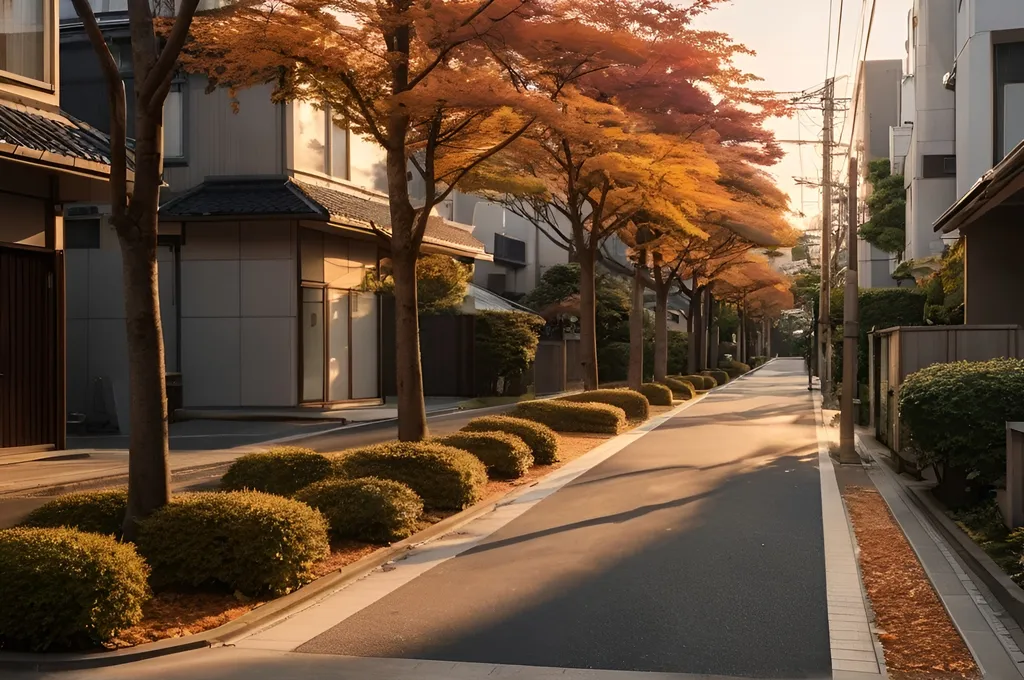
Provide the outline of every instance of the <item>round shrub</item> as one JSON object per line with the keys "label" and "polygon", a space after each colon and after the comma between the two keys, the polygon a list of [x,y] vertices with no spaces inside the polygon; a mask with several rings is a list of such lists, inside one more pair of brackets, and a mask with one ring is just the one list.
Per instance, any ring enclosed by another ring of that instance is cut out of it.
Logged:
{"label": "round shrub", "polygon": [[147,566],[131,545],[119,543],[113,537],[62,528],[16,528],[0,531],[0,648],[7,650],[85,649],[99,645],[142,619],[142,606],[149,596]]}
{"label": "round shrub", "polygon": [[137,545],[152,569],[153,588],[195,587],[226,589],[252,596],[267,593],[275,595],[290,592],[313,578],[313,564],[328,552],[327,523],[321,513],[298,501],[260,492],[241,492],[203,492],[178,495],[171,504],[163,507],[141,523]]}
{"label": "round shrub", "polygon": [[278,447],[267,451],[247,454],[234,461],[222,478],[221,485],[225,490],[234,491],[251,490],[285,496],[291,496],[297,491],[313,483],[327,478],[331,473],[331,462],[327,457],[310,449],[295,447]]}
{"label": "round shrub", "polygon": [[513,416],[533,420],[543,424],[558,432],[575,432],[617,434],[627,425],[625,413],[621,408],[598,402],[578,403],[561,400],[538,400],[519,403],[512,412]]}
{"label": "round shrub", "polygon": [[650,405],[661,406],[671,406],[673,402],[673,392],[670,387],[663,384],[655,383],[644,383],[641,387],[640,391],[647,399]]}
{"label": "round shrub", "polygon": [[713,378],[718,386],[723,385],[729,382],[729,375],[725,371],[719,370],[710,370],[706,371],[703,371],[702,374]]}
{"label": "round shrub", "polygon": [[992,483],[1005,473],[1006,422],[1024,420],[1024,359],[997,359],[988,361],[934,364],[909,375],[899,389],[900,422],[907,429],[921,465],[936,465],[940,483],[948,501],[955,501],[953,494],[960,495],[973,477],[975,488]]}
{"label": "round shrub", "polygon": [[50,501],[34,510],[22,521],[21,526],[30,527],[69,527],[80,531],[120,536],[123,522],[127,509],[127,489],[118,489],[73,493],[62,496]]}
{"label": "round shrub", "polygon": [[462,432],[505,432],[514,435],[524,441],[531,450],[535,464],[551,464],[558,461],[558,438],[556,433],[550,428],[538,422],[526,419],[500,415],[498,416],[484,416],[473,419],[467,425],[462,428]]}
{"label": "round shrub", "polygon": [[468,451],[481,460],[487,468],[489,474],[494,477],[510,479],[523,477],[535,461],[528,445],[518,436],[498,431],[493,432],[461,432],[435,439],[438,443]]}
{"label": "round shrub", "polygon": [[404,483],[414,490],[423,500],[425,507],[432,509],[458,510],[473,504],[481,498],[487,475],[485,466],[477,457],[467,451],[433,442],[390,442],[343,452],[336,456],[334,470],[340,476],[347,478],[378,477]]}
{"label": "round shrub", "polygon": [[697,395],[693,384],[689,381],[670,377],[666,377],[663,382],[663,385],[670,389],[673,396],[681,400],[688,400],[692,399]]}
{"label": "round shrub", "polygon": [[649,402],[641,393],[630,389],[598,389],[558,398],[562,401],[585,403],[602,403],[621,408],[625,413],[627,418],[632,421],[643,421],[649,417]]}
{"label": "round shrub", "polygon": [[745,363],[736,360],[732,360],[725,363],[720,368],[728,375],[730,379],[734,379],[750,371],[751,367]]}
{"label": "round shrub", "polygon": [[690,382],[696,391],[705,391],[714,388],[718,384],[713,377],[702,375],[684,375],[680,376],[668,376],[674,379]]}
{"label": "round shrub", "polygon": [[314,483],[296,494],[295,499],[303,502],[320,511],[326,518],[330,526],[330,533],[337,538],[349,538],[374,543],[387,543],[407,537],[416,530],[418,521],[423,511],[423,503],[419,496],[406,485],[392,480],[369,477],[356,479],[330,479]]}

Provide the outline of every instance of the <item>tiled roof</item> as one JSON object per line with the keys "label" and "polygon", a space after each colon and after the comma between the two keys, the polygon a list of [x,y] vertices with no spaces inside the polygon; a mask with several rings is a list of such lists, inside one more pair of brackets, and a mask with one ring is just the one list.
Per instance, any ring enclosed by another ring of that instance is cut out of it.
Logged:
{"label": "tiled roof", "polygon": [[20,105],[0,102],[0,151],[42,162],[53,162],[74,167],[76,161],[98,164],[86,169],[103,171],[102,165],[109,169],[110,159],[109,137],[93,128],[65,114],[50,113]]}
{"label": "tiled roof", "polygon": [[[208,180],[194,189],[165,203],[161,208],[161,216],[175,218],[229,216],[283,216],[331,218],[353,226],[369,228],[371,224],[382,231],[391,231],[390,208],[384,199],[358,193],[330,188],[282,177],[278,178],[241,178]],[[450,246],[483,254],[485,246],[468,231],[440,217],[433,216],[429,219],[424,241],[437,245]]]}

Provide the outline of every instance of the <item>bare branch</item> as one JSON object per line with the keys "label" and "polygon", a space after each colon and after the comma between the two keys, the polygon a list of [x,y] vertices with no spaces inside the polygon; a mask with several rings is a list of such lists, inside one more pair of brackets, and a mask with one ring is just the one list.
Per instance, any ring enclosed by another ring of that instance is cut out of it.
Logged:
{"label": "bare branch", "polygon": [[148,73],[138,95],[139,99],[148,110],[152,112],[156,105],[163,106],[163,99],[157,96],[163,91],[166,97],[166,89],[172,76],[177,61],[187,38],[192,21],[200,0],[184,0],[157,60]]}

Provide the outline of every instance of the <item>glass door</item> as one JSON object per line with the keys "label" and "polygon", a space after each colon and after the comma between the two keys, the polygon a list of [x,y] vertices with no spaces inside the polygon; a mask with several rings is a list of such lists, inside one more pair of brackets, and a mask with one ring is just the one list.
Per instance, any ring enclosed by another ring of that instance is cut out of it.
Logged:
{"label": "glass door", "polygon": [[329,351],[328,392],[330,401],[343,401],[351,398],[351,337],[350,294],[348,290],[328,289],[328,343]]}
{"label": "glass door", "polygon": [[326,342],[325,305],[325,291],[323,287],[314,287],[302,286],[302,297],[301,321],[302,363],[301,402],[323,402],[325,398],[325,350]]}

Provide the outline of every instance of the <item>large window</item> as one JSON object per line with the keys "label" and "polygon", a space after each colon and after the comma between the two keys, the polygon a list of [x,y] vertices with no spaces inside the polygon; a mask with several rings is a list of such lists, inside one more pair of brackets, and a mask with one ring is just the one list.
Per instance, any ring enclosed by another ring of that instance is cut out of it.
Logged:
{"label": "large window", "polygon": [[295,169],[319,173],[342,179],[349,179],[349,129],[335,124],[329,108],[316,108],[313,104],[303,101],[295,101]]}
{"label": "large window", "polygon": [[183,84],[174,84],[168,93],[164,107],[164,153],[165,161],[172,162],[176,161],[180,162],[185,160],[185,94],[183,90]]}
{"label": "large window", "polygon": [[48,0],[0,0],[0,70],[26,79],[48,83],[50,79],[47,51]]}
{"label": "large window", "polygon": [[1024,43],[1020,42],[995,44],[995,61],[994,76],[996,132],[994,161],[998,163],[1019,143],[1024,139],[1024,85]]}

